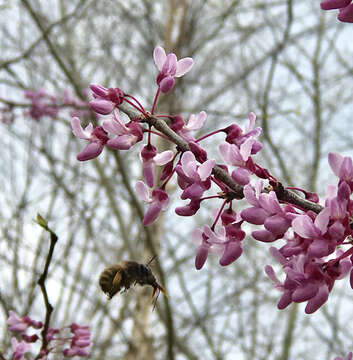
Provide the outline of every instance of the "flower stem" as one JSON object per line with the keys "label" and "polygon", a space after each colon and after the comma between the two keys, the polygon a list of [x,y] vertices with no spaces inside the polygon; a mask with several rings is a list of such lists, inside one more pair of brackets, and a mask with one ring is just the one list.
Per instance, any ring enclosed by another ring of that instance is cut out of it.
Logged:
{"label": "flower stem", "polygon": [[129,104],[144,115],[147,116],[146,113],[147,112],[143,109],[140,109],[139,106],[138,106],[131,101],[125,98],[125,102],[127,102]]}
{"label": "flower stem", "polygon": [[160,92],[160,87],[158,87],[158,89],[154,98],[153,104],[152,106],[151,113],[153,116],[154,112],[157,102]]}
{"label": "flower stem", "polygon": [[227,202],[227,200],[225,200],[222,205],[213,224],[211,227],[211,230],[214,231],[214,229],[218,221],[225,206]]}
{"label": "flower stem", "polygon": [[201,137],[196,140],[195,142],[198,142],[203,140],[208,137],[218,133],[223,131],[222,130],[221,128],[220,130],[216,130],[204,135],[204,136]]}
{"label": "flower stem", "polygon": [[141,112],[145,114],[145,110],[141,103],[133,96],[128,94],[125,94],[125,97],[128,97],[135,101],[140,108],[140,110],[143,111]]}

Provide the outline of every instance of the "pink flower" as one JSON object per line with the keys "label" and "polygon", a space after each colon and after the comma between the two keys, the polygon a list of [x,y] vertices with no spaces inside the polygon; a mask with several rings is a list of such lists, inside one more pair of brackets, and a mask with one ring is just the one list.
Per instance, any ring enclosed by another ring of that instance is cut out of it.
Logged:
{"label": "pink flower", "polygon": [[43,89],[33,91],[29,90],[25,91],[25,97],[29,99],[32,103],[31,105],[31,109],[29,110],[29,114],[33,119],[38,120],[43,116],[48,116],[52,118],[56,118],[59,111],[57,104],[57,98],[46,93],[47,92]]}
{"label": "pink flower", "polygon": [[28,343],[24,341],[18,342],[16,338],[12,337],[14,338],[11,338],[11,343],[13,354],[13,360],[23,360],[25,359],[24,356],[25,353],[30,351],[31,347],[32,346]]}
{"label": "pink flower", "polygon": [[193,216],[200,208],[200,199],[192,199],[194,200],[190,200],[189,204],[185,206],[175,208],[175,211],[177,215],[182,216]]}
{"label": "pink flower", "polygon": [[240,225],[232,224],[234,225],[219,226],[216,231],[212,230],[209,226],[205,225],[203,229],[195,229],[192,234],[193,241],[199,246],[195,260],[195,266],[197,270],[201,269],[206,261],[210,250],[220,256],[219,262],[221,266],[227,266],[236,260],[242,253],[242,246],[241,241],[245,238],[245,233],[240,229]]}
{"label": "pink flower", "polygon": [[188,152],[183,153],[181,160],[181,165],[176,165],[176,171],[178,175],[178,183],[180,187],[184,190],[181,196],[182,199],[186,199],[188,198],[193,200],[198,199],[202,196],[203,192],[209,189],[211,184],[210,181],[210,176],[213,168],[215,164],[215,160],[208,160],[203,163],[204,164],[198,165],[194,155],[191,151],[186,151]]}
{"label": "pink flower", "polygon": [[329,243],[324,236],[327,230],[329,219],[330,221],[330,212],[331,212],[329,208],[324,208],[316,217],[314,221],[307,215],[298,215],[292,222],[292,227],[295,232],[300,236],[307,239],[310,239],[310,244],[307,250],[307,255],[315,257],[321,257],[329,255],[332,251],[332,248],[329,247]]}
{"label": "pink flower", "polygon": [[323,0],[320,5],[323,10],[337,9],[342,8],[348,6],[351,2],[351,0]]}
{"label": "pink flower", "polygon": [[344,358],[340,357],[335,357],[335,359],[333,360],[352,360],[353,354],[352,352],[349,352]]}
{"label": "pink flower", "polygon": [[352,188],[353,178],[353,163],[351,158],[349,157],[343,157],[340,155],[336,153],[329,153],[328,158],[329,164],[332,170],[337,177],[339,177],[340,181],[346,181]]}
{"label": "pink flower", "polygon": [[343,22],[348,22],[352,23],[353,21],[353,5],[350,0],[323,0],[320,5],[323,10],[339,9],[338,20],[342,21]]}
{"label": "pink flower", "polygon": [[[246,221],[253,224],[258,225],[264,224],[265,230],[256,230],[252,232],[252,235],[256,240],[264,242],[271,242],[282,236],[288,229],[291,224],[290,218],[288,217],[286,212],[281,206],[274,191],[270,191],[269,193],[262,193],[263,183],[261,180],[257,182],[255,189],[249,184],[244,187],[244,195],[247,201],[253,206],[241,211],[241,218]],[[289,211],[291,208],[289,207],[285,210]]]}
{"label": "pink flower", "polygon": [[280,309],[284,309],[292,302],[307,302],[305,310],[306,314],[311,314],[317,310],[327,301],[329,294],[333,287],[335,281],[344,277],[352,267],[351,262],[346,258],[339,260],[343,252],[337,252],[337,259],[332,259],[325,263],[321,258],[316,259],[306,254],[295,255],[288,258],[284,257],[279,249],[272,247],[270,250],[271,254],[280,262],[286,274],[286,278],[283,285],[277,278],[272,267],[268,265],[265,268],[266,273],[274,283],[276,288],[284,293],[276,306]]}
{"label": "pink flower", "polygon": [[181,77],[189,71],[193,65],[193,59],[188,57],[189,58],[184,58],[178,61],[176,56],[173,52],[166,55],[165,51],[162,47],[158,46],[154,50],[153,56],[156,65],[159,71],[157,78],[157,84],[160,88],[163,93],[167,93],[173,88],[174,84],[174,77]]}
{"label": "pink flower", "polygon": [[162,166],[166,164],[172,160],[174,153],[170,150],[165,151],[157,154],[157,149],[153,145],[149,144],[143,147],[140,153],[141,158],[142,162],[142,172],[147,185],[152,188],[154,185],[154,165]]}
{"label": "pink flower", "polygon": [[92,159],[100,155],[103,149],[105,144],[108,142],[109,138],[103,128],[99,126],[94,129],[91,123],[84,129],[82,127],[80,123],[80,118],[74,117],[71,122],[73,134],[77,137],[89,141],[89,143],[77,156],[78,161],[84,161]]}
{"label": "pink flower", "polygon": [[7,322],[9,326],[9,330],[13,332],[18,332],[22,333],[26,331],[28,327],[32,327],[36,329],[40,329],[43,325],[42,322],[33,320],[27,316],[20,318],[15,312],[11,311],[9,311],[9,317],[7,321]]}
{"label": "pink flower", "polygon": [[193,141],[195,140],[193,136],[189,133],[192,131],[198,130],[203,126],[205,121],[206,121],[207,115],[205,111],[201,111],[199,114],[195,115],[196,114],[191,114],[187,123],[186,125],[184,121],[183,120],[184,123],[182,127],[179,131],[177,131],[179,135],[183,137],[186,141]]}
{"label": "pink flower", "polygon": [[152,191],[152,196],[150,197],[148,188],[144,182],[138,181],[135,186],[136,193],[140,199],[149,204],[150,204],[148,209],[144,216],[143,225],[146,226],[150,224],[155,221],[161,211],[166,209],[169,203],[169,197],[167,193],[163,190],[158,188]]}
{"label": "pink flower", "polygon": [[89,102],[89,104],[93,111],[103,115],[108,115],[113,111],[116,106],[120,105],[123,101],[125,96],[122,90],[118,88],[106,88],[100,85],[91,84],[90,87],[93,93],[95,99]]}
{"label": "pink flower", "polygon": [[262,130],[260,126],[255,128],[256,115],[252,112],[248,115],[249,120],[247,125],[245,128],[245,132],[236,124],[231,125],[222,130],[227,134],[226,142],[237,145],[240,149],[240,145],[250,138],[256,140],[252,143],[251,152],[252,156],[262,149],[262,144],[255,139],[260,135]]}
{"label": "pink flower", "polygon": [[108,120],[104,121],[102,126],[105,131],[111,134],[116,135],[116,137],[112,139],[108,139],[107,144],[108,147],[119,150],[126,150],[130,149],[133,145],[142,140],[143,136],[142,127],[138,122],[134,121],[130,121],[129,123],[125,124],[121,118],[119,110],[115,110],[113,116]]}
{"label": "pink flower", "polygon": [[60,329],[54,328],[49,328],[46,334],[46,340],[49,342],[54,339],[54,335],[60,332]]}
{"label": "pink flower", "polygon": [[89,355],[88,348],[91,344],[90,339],[90,333],[89,326],[81,326],[74,323],[70,326],[71,331],[74,335],[71,341],[70,348],[66,348],[63,352],[64,356],[68,357],[72,357],[77,356],[86,357]]}
{"label": "pink flower", "polygon": [[9,330],[13,332],[18,332],[22,333],[23,332],[27,329],[29,325],[28,322],[25,322],[24,319],[19,317],[15,312],[11,311],[9,311],[9,317],[7,321],[8,327],[9,325]]}

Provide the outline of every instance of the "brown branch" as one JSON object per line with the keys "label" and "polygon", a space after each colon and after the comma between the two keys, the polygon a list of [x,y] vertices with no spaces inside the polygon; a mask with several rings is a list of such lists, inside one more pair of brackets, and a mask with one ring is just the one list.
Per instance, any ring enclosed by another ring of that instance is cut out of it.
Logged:
{"label": "brown branch", "polygon": [[42,41],[45,37],[49,35],[52,30],[59,25],[63,25],[75,16],[77,15],[78,11],[82,5],[84,0],[81,0],[81,1],[75,8],[72,12],[64,16],[60,19],[54,22],[50,25],[43,31],[41,36],[36,40],[21,54],[10,59],[6,60],[1,63],[0,64],[0,69],[5,68],[22,60],[25,59],[29,58],[34,50]]}
{"label": "brown branch", "polygon": [[[48,272],[49,267],[53,256],[54,248],[58,239],[58,237],[48,226],[46,221],[38,214],[37,217],[37,223],[47,231],[50,233],[50,246],[47,257],[43,272],[40,277],[38,281],[38,285],[40,286],[41,290],[44,300],[46,311],[44,326],[41,334],[42,336],[42,343],[41,350],[47,350],[48,341],[47,341],[46,337],[49,327],[50,319],[54,308],[49,301],[48,294],[46,289],[45,282],[47,278]],[[40,355],[35,358],[38,359]]]}
{"label": "brown branch", "polygon": [[[301,197],[292,191],[284,189],[284,188],[280,182],[274,190],[279,201],[292,204],[304,210],[310,210],[318,214],[324,207],[320,205],[307,200]],[[190,151],[189,144],[169,127],[166,122],[154,116],[151,116],[143,120],[153,126],[158,130],[165,135],[175,144],[181,152]],[[232,198],[241,199],[244,197],[243,192],[243,187],[237,184],[227,172],[217,165],[213,169],[212,173],[215,177],[215,178],[221,181],[229,187],[234,192]],[[142,115],[137,111],[125,104],[119,105],[119,109],[126,114],[127,114],[130,119],[134,119]]]}
{"label": "brown branch", "polygon": [[59,51],[51,41],[41,18],[32,7],[28,0],[21,0],[22,3],[27,10],[32,19],[40,31],[49,50],[55,60],[67,78],[73,86],[78,97],[83,98],[82,91],[82,86],[77,80],[74,76],[71,68],[70,70],[64,62],[59,53]]}

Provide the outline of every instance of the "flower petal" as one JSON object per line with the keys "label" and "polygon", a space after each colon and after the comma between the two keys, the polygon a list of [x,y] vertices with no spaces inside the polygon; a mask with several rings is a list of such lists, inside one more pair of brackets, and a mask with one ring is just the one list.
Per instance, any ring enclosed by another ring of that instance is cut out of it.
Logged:
{"label": "flower petal", "polygon": [[163,67],[164,63],[166,59],[166,55],[165,51],[162,47],[158,46],[154,49],[153,55],[154,61],[159,71],[161,71]]}
{"label": "flower petal", "polygon": [[158,216],[162,209],[162,204],[159,202],[152,202],[149,207],[144,217],[143,222],[142,222],[144,226],[147,226],[156,220]]}
{"label": "flower petal", "polygon": [[207,259],[210,247],[207,243],[202,243],[199,248],[195,259],[195,268],[198,270],[200,270],[203,266],[205,263]]}
{"label": "flower petal", "polygon": [[319,230],[316,228],[312,221],[310,217],[306,215],[298,215],[292,222],[292,227],[295,232],[300,236],[304,238],[310,239],[319,236],[320,234]]}
{"label": "flower petal", "polygon": [[[78,138],[88,140],[90,139],[90,136],[93,129],[93,125],[91,124],[88,125],[85,130],[83,129],[81,125],[80,120],[78,117],[74,117],[71,121],[72,130],[74,135]],[[91,126],[88,130],[88,126],[91,125]]]}
{"label": "flower petal", "polygon": [[135,188],[137,196],[142,200],[148,203],[152,201],[152,200],[149,195],[149,191],[147,186],[146,185],[143,181],[139,181],[135,184]]}
{"label": "flower petal", "polygon": [[194,154],[190,151],[185,151],[187,152],[183,153],[181,160],[181,163],[182,169],[186,176],[187,176],[194,179],[197,174],[196,169],[196,160]]}
{"label": "flower petal", "polygon": [[102,143],[98,142],[90,142],[77,156],[77,160],[81,161],[85,161],[90,160],[98,156],[102,151],[104,147],[104,146]]}
{"label": "flower petal", "polygon": [[326,10],[337,9],[345,7],[349,4],[350,4],[351,0],[323,0],[320,5],[322,10]]}
{"label": "flower petal", "polygon": [[187,57],[187,58],[180,59],[177,63],[177,69],[175,75],[175,77],[180,77],[187,73],[189,71],[190,71],[194,63],[192,58],[191,57]]}
{"label": "flower petal", "polygon": [[343,159],[343,157],[337,153],[329,153],[328,157],[328,161],[331,168],[333,172],[336,176],[339,176],[339,172]]}
{"label": "flower petal", "polygon": [[213,167],[215,166],[216,162],[214,159],[209,159],[199,166],[198,170],[197,171],[200,177],[201,181],[204,181],[211,175]]}
{"label": "flower petal", "polygon": [[339,21],[351,23],[353,23],[353,4],[351,4],[339,10],[338,18]]}
{"label": "flower petal", "polygon": [[153,159],[154,163],[160,166],[167,164],[170,160],[171,161],[174,155],[173,151],[169,150],[162,152],[156,155]]}
{"label": "flower petal", "polygon": [[184,126],[184,129],[188,130],[188,131],[200,129],[203,125],[207,117],[207,113],[205,111],[201,111],[196,117],[193,113],[190,117],[188,121],[187,125]]}
{"label": "flower petal", "polygon": [[111,133],[115,135],[120,135],[125,134],[129,132],[128,128],[125,125],[120,117],[120,114],[118,110],[115,110],[113,115],[109,120],[105,120],[102,125],[103,128],[106,132]]}

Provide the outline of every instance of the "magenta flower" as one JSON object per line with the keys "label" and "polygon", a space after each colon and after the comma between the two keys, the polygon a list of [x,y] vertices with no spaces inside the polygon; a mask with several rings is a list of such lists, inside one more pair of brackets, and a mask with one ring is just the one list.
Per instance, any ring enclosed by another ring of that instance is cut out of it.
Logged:
{"label": "magenta flower", "polygon": [[90,333],[89,326],[80,326],[74,323],[70,326],[71,331],[74,335],[71,341],[70,348],[66,348],[63,352],[64,356],[69,357],[79,356],[83,357],[87,357],[89,354],[88,349],[91,343],[90,340]]}
{"label": "magenta flower", "polygon": [[146,226],[150,224],[155,221],[161,211],[166,209],[169,203],[169,197],[167,193],[163,190],[159,188],[154,189],[152,192],[152,196],[150,197],[148,188],[144,182],[138,181],[135,186],[136,193],[140,199],[149,204],[150,204],[148,209],[144,216],[143,225]]}
{"label": "magenta flower", "polygon": [[9,326],[9,330],[13,332],[17,332],[22,333],[26,331],[28,327],[32,327],[36,329],[39,329],[43,326],[42,322],[33,320],[27,316],[20,318],[15,312],[11,311],[9,311],[9,317],[7,321],[7,322]]}
{"label": "magenta flower", "polygon": [[[281,206],[278,200],[275,192],[271,191],[268,193],[262,193],[263,183],[261,180],[257,182],[255,189],[249,184],[244,187],[244,195],[246,199],[252,206],[252,207],[245,209],[241,211],[241,218],[249,223],[257,225],[264,225],[265,229],[261,230],[256,230],[252,232],[252,235],[256,240],[264,242],[271,242],[283,236],[283,234],[287,231],[291,224],[290,218],[287,213]],[[289,206],[289,208],[285,210],[291,210]]]}
{"label": "magenta flower", "polygon": [[314,257],[321,257],[329,255],[333,249],[329,245],[328,239],[324,237],[325,232],[326,233],[331,212],[329,208],[324,208],[316,217],[314,221],[307,215],[298,215],[292,222],[292,228],[297,234],[303,238],[310,239],[310,244],[307,250],[307,255]]}
{"label": "magenta flower", "polygon": [[31,100],[31,108],[28,113],[33,119],[38,120],[43,116],[48,116],[52,118],[56,118],[59,111],[57,104],[57,98],[46,93],[45,89],[38,89],[40,90],[33,91],[29,90],[25,91],[25,97]]}
{"label": "magenta flower", "polygon": [[117,136],[112,139],[108,139],[107,144],[108,147],[119,150],[126,150],[130,149],[133,145],[142,140],[143,136],[142,126],[137,121],[130,121],[129,123],[125,124],[121,118],[119,110],[115,110],[113,116],[108,120],[104,121],[102,126],[105,131],[112,134]]}
{"label": "magenta flower", "polygon": [[350,0],[323,0],[320,5],[323,10],[339,9],[338,20],[342,21],[343,22],[348,22],[352,23],[353,21],[353,5]]}
{"label": "magenta flower", "polygon": [[157,78],[157,84],[163,93],[167,93],[173,88],[174,84],[174,77],[181,77],[189,71],[193,65],[193,59],[188,57],[189,58],[184,58],[178,61],[176,56],[173,52],[166,55],[165,51],[162,47],[158,46],[154,50],[153,56],[156,65],[159,71]]}
{"label": "magenta flower", "polygon": [[49,328],[46,335],[46,340],[49,342],[53,340],[54,339],[54,335],[58,333],[60,333],[60,329],[54,328]]}
{"label": "magenta flower", "polygon": [[311,314],[317,310],[327,301],[329,294],[333,287],[335,280],[345,277],[352,267],[350,260],[346,258],[339,260],[340,256],[344,253],[341,251],[337,251],[337,259],[332,259],[326,262],[320,258],[316,259],[304,253],[297,256],[295,255],[288,258],[284,257],[281,251],[273,247],[270,250],[271,254],[280,262],[286,275],[286,278],[283,284],[278,280],[272,267],[267,265],[265,269],[266,273],[274,283],[276,288],[284,293],[276,306],[280,309],[284,309],[292,302],[307,302],[305,312]]}
{"label": "magenta flower", "polygon": [[195,266],[197,270],[201,269],[206,261],[210,251],[220,256],[219,262],[221,266],[227,266],[236,260],[242,253],[242,245],[241,241],[245,238],[245,233],[240,229],[240,225],[233,224],[235,225],[219,226],[216,231],[212,230],[209,226],[205,225],[203,229],[195,229],[192,234],[193,241],[199,246],[195,260]]}
{"label": "magenta flower", "polygon": [[153,145],[149,144],[144,146],[141,150],[140,155],[142,162],[142,173],[147,185],[151,188],[154,186],[154,165],[162,166],[166,164],[172,160],[175,154],[170,150],[165,151],[157,154],[157,149]]}
{"label": "magenta flower", "polygon": [[24,356],[25,353],[30,351],[32,345],[24,341],[18,342],[16,338],[12,337],[14,338],[11,338],[11,343],[13,354],[13,360],[23,360],[25,359]]}
{"label": "magenta flower", "polygon": [[252,156],[262,149],[262,144],[255,139],[260,135],[262,130],[260,126],[255,128],[256,115],[252,112],[251,112],[248,117],[249,120],[244,132],[238,125],[234,124],[229,126],[222,130],[227,134],[226,138],[226,142],[237,145],[239,149],[241,145],[250,138],[256,140],[252,143],[251,152]]}
{"label": "magenta flower", "polygon": [[100,85],[91,84],[90,87],[93,93],[95,99],[89,102],[91,109],[97,113],[104,115],[108,115],[114,110],[116,106],[120,105],[123,101],[125,96],[122,90],[118,88],[106,88]]}
{"label": "magenta flower", "polygon": [[94,129],[91,123],[84,129],[82,127],[80,123],[80,118],[74,117],[71,122],[73,134],[77,137],[86,140],[90,142],[77,156],[77,160],[84,161],[92,159],[100,155],[103,149],[105,144],[108,142],[109,138],[103,128],[99,126]]}
{"label": "magenta flower", "polygon": [[207,115],[205,111],[201,111],[199,114],[195,115],[196,114],[191,114],[187,123],[186,125],[183,119],[184,124],[183,125],[179,131],[177,131],[179,135],[183,137],[186,141],[193,141],[195,140],[193,136],[189,133],[192,131],[198,130],[203,126],[205,121],[206,121]]}
{"label": "magenta flower", "polygon": [[334,173],[340,180],[341,181],[346,181],[353,189],[353,163],[351,158],[349,157],[343,157],[340,155],[336,153],[329,153],[328,158],[329,164],[331,168]]}
{"label": "magenta flower", "polygon": [[176,171],[178,175],[178,183],[180,187],[184,190],[181,196],[182,199],[186,199],[188,198],[193,200],[198,199],[202,196],[203,192],[209,189],[211,184],[210,180],[210,176],[213,168],[215,164],[215,160],[211,159],[204,162],[203,164],[199,165],[197,163],[194,154],[190,151],[186,151],[188,152],[183,153],[181,160],[181,165],[176,165]]}
{"label": "magenta flower", "polygon": [[8,327],[9,325],[9,330],[13,332],[18,332],[22,333],[22,332],[26,331],[29,326],[28,322],[24,321],[24,319],[19,317],[15,312],[11,311],[9,311],[9,317],[7,321]]}
{"label": "magenta flower", "polygon": [[344,358],[340,357],[335,357],[335,359],[333,360],[352,360],[353,354],[352,352],[349,352]]}
{"label": "magenta flower", "polygon": [[175,208],[175,211],[177,215],[182,216],[193,216],[200,208],[200,199],[193,199],[195,200],[190,200],[189,204],[184,206]]}

